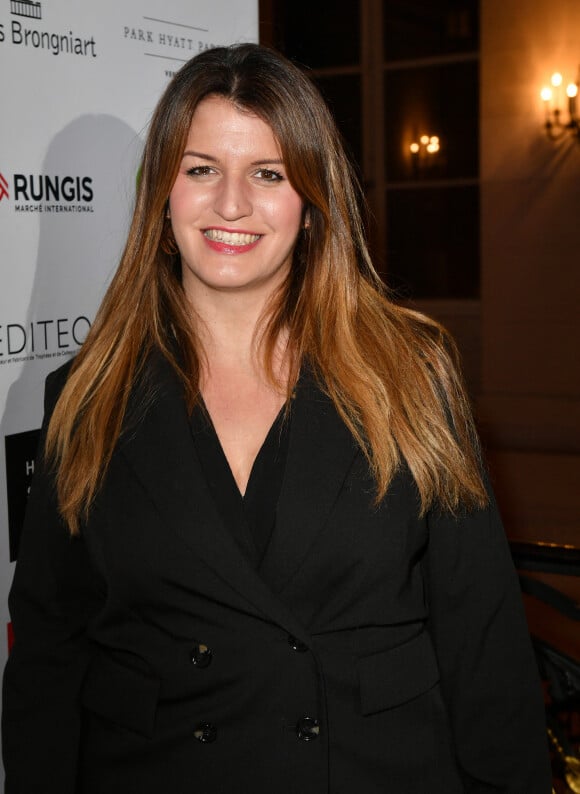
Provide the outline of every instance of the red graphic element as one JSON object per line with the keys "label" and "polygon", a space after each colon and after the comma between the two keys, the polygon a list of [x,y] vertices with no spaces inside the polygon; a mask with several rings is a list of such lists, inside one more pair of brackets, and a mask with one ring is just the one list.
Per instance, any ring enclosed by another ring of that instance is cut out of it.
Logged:
{"label": "red graphic element", "polygon": [[14,643],[14,636],[13,627],[11,622],[10,621],[7,625],[7,636],[8,652],[9,654],[11,650]]}
{"label": "red graphic element", "polygon": [[9,198],[8,186],[8,182],[0,171],[0,202],[4,197]]}

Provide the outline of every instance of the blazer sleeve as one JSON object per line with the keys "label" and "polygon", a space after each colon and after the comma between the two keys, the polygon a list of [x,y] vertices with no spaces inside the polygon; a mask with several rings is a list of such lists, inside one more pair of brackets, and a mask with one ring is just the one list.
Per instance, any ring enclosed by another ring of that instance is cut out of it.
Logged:
{"label": "blazer sleeve", "polygon": [[3,749],[6,778],[5,794],[74,793],[76,785],[80,724],[80,690],[90,657],[85,628],[99,601],[99,589],[82,538],[72,538],[58,514],[52,477],[44,459],[43,449],[47,424],[67,374],[62,368],[48,376],[45,393],[45,414],[35,469],[9,602],[15,640],[4,674],[3,689]]}
{"label": "blazer sleeve", "polygon": [[463,775],[466,793],[551,794],[551,776],[546,734],[544,707],[537,668],[528,632],[519,585],[497,507],[491,494],[489,507],[454,518],[440,512],[429,515],[428,592],[431,631],[439,662],[442,688],[450,716],[458,763]]}

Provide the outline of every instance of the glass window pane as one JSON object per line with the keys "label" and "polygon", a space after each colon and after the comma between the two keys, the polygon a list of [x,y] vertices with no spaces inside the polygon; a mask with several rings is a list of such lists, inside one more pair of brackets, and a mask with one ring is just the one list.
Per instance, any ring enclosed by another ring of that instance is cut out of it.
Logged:
{"label": "glass window pane", "polygon": [[[477,60],[469,62],[419,68],[387,70],[385,76],[386,177],[389,182],[422,179],[477,178],[479,169],[478,115],[479,95],[479,68]],[[433,136],[437,136],[439,149],[433,152],[428,151],[429,142]],[[418,144],[418,151],[412,154],[411,144]],[[421,136],[426,136],[422,144]]]}
{"label": "glass window pane", "polygon": [[350,155],[358,167],[362,162],[362,141],[361,116],[362,112],[361,83],[360,75],[340,75],[339,76],[319,78],[315,81],[326,100],[332,112],[343,137]]}
{"label": "glass window pane", "polygon": [[402,0],[390,0],[384,4],[384,47],[386,61],[422,58],[436,55],[478,51],[479,47],[479,0]]}
{"label": "glass window pane", "polygon": [[398,189],[387,192],[387,282],[401,297],[422,298],[477,298],[479,294],[479,190],[477,186],[448,188]]}
{"label": "glass window pane", "polygon": [[289,57],[311,68],[356,65],[360,63],[360,35],[359,0],[334,0],[333,4],[311,2],[313,0],[278,0],[275,11],[277,47]]}

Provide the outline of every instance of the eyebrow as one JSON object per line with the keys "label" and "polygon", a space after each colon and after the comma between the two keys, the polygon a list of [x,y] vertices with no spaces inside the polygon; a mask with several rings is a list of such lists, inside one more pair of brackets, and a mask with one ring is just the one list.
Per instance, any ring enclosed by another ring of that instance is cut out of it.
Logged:
{"label": "eyebrow", "polygon": [[[219,162],[218,158],[215,157],[208,154],[191,150],[185,150],[182,157],[189,156],[197,157],[215,163]],[[269,164],[274,164],[283,165],[284,161],[280,158],[263,158],[250,162],[253,166]]]}

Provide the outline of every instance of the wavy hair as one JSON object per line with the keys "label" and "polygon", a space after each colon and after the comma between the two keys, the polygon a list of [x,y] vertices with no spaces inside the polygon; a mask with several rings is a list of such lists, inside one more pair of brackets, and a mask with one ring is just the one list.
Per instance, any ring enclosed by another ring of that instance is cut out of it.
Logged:
{"label": "wavy hair", "polygon": [[406,462],[416,482],[423,512],[435,504],[449,511],[485,505],[478,444],[452,341],[437,323],[392,301],[370,261],[360,214],[360,190],[332,117],[318,91],[302,72],[278,53],[253,43],[207,50],[186,63],[169,84],[153,115],[144,151],[133,217],[122,258],[86,340],[78,354],[51,417],[46,440],[46,455],[54,465],[59,509],[72,534],[76,534],[98,490],[123,427],[130,394],[151,352],[157,350],[168,360],[182,382],[187,405],[191,410],[199,396],[201,348],[181,282],[181,268],[166,212],[166,203],[176,177],[195,109],[208,96],[221,96],[268,123],[278,142],[290,182],[302,198],[310,227],[299,234],[288,278],[271,301],[259,335],[266,374],[274,381],[272,361],[280,333],[288,335],[290,359],[289,395],[306,360],[366,456],[375,479],[377,501],[384,496],[397,469]]}

